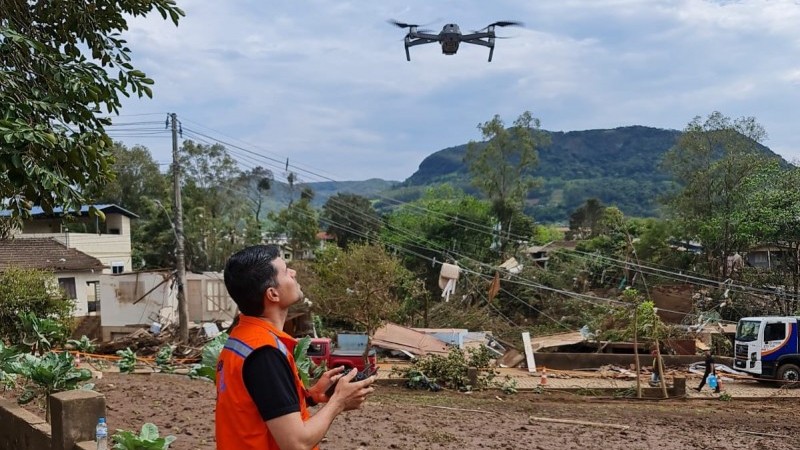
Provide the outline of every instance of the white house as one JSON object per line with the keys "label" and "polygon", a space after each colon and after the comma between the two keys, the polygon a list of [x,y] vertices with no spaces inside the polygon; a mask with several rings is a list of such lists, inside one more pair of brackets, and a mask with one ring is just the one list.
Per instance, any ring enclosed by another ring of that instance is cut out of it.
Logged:
{"label": "white house", "polygon": [[[131,242],[131,219],[139,218],[137,215],[119,206],[111,204],[93,205],[105,214],[105,222],[89,215],[89,206],[83,206],[80,211],[69,212],[65,214],[62,208],[55,208],[52,214],[48,214],[40,207],[31,208],[32,218],[23,223],[22,229],[15,230],[14,239],[53,238],[67,247],[76,249],[101,261],[105,267],[102,273],[119,273],[132,271]],[[0,216],[8,216],[10,211],[0,211]]]}
{"label": "white house", "polygon": [[69,297],[73,299],[75,307],[73,314],[77,316],[85,316],[96,309],[97,290],[101,274],[107,267],[98,259],[68,246],[53,238],[31,238],[29,239],[12,239],[0,240],[0,272],[4,271],[11,267],[46,270],[52,271],[59,285]]}

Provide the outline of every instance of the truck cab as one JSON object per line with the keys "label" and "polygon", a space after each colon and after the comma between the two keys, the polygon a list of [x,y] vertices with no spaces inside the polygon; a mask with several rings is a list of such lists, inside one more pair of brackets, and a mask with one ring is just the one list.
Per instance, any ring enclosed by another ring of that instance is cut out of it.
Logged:
{"label": "truck cab", "polygon": [[793,382],[800,382],[800,350],[798,346],[798,317],[788,316],[769,316],[767,317],[749,317],[740,319],[737,325],[734,352],[734,368],[752,375],[761,379],[772,379]]}

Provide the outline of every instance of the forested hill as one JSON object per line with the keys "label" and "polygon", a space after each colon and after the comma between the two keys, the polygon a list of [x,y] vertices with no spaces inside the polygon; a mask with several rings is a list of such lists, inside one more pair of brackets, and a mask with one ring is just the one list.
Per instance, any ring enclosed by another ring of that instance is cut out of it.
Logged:
{"label": "forested hill", "polygon": [[[550,132],[551,145],[538,149],[539,165],[533,174],[541,179],[543,184],[532,192],[525,210],[541,222],[566,222],[570,213],[590,198],[596,197],[606,205],[616,205],[627,215],[644,217],[657,215],[658,198],[672,186],[669,177],[660,167],[661,158],[676,142],[681,132],[641,126],[631,126],[612,129],[563,132]],[[468,171],[463,161],[467,148],[466,144],[439,151],[425,158],[417,171],[396,190],[395,194],[407,200],[415,196],[425,186],[446,182],[452,183],[470,192],[474,192],[469,183]],[[773,153],[765,147],[766,152]]]}

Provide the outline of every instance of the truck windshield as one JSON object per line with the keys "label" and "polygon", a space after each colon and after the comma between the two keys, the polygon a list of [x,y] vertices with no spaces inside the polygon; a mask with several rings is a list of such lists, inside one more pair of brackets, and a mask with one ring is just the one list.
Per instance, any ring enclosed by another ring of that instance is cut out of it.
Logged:
{"label": "truck windshield", "polygon": [[758,338],[759,331],[761,323],[760,321],[752,321],[742,320],[737,324],[736,335],[736,341],[752,341]]}

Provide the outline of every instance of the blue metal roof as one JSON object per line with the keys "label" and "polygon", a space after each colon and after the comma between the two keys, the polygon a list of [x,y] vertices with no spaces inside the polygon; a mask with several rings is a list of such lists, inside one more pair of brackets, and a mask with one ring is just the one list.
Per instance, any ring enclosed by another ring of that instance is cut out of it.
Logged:
{"label": "blue metal roof", "polygon": [[[94,206],[99,210],[106,214],[113,213],[117,213],[132,218],[138,218],[139,216],[115,204],[98,204]],[[39,217],[49,215],[39,206],[34,206],[31,210],[31,215],[34,217]],[[83,205],[80,210],[79,214],[82,216],[88,215],[89,209],[92,205]],[[55,207],[53,210],[53,216],[59,216],[64,215],[64,211],[62,207]],[[11,210],[0,210],[0,217],[7,217],[11,215]],[[78,211],[68,211],[68,213],[75,213]]]}

